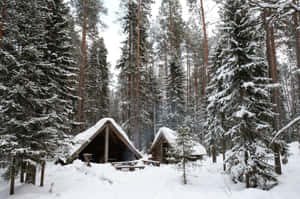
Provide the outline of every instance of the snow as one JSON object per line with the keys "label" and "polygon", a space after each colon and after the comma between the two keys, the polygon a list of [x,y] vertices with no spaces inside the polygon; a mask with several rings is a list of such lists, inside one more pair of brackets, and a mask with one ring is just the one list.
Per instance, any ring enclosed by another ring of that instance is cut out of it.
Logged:
{"label": "snow", "polygon": [[[166,137],[165,138],[171,146],[175,146],[176,145],[176,141],[177,135],[176,131],[173,131],[173,130],[166,127],[161,127],[157,133],[152,144],[151,149],[159,139],[162,136]],[[193,150],[192,155],[204,155],[206,154],[206,150],[203,145],[199,144],[201,143],[194,142],[193,146]]]}
{"label": "snow", "polygon": [[246,115],[249,117],[254,117],[252,116],[256,115],[248,111],[247,110],[245,106],[242,106],[239,111],[238,110],[235,114],[236,117],[241,118],[242,118]]}
{"label": "snow", "polygon": [[290,122],[285,126],[278,131],[274,137],[272,141],[273,142],[285,131],[295,124],[299,121],[300,121],[300,116],[296,118]]}
{"label": "snow", "polygon": [[120,133],[132,148],[138,153],[142,156],[138,150],[135,147],[128,137],[124,130],[111,118],[104,118],[99,121],[93,126],[81,133],[74,137],[72,141],[75,144],[70,146],[70,155],[71,155],[77,151],[85,142],[90,142],[92,137],[97,131],[103,127],[103,125],[107,123],[107,122],[111,122],[111,123]]}
{"label": "snow", "polygon": [[[188,184],[183,186],[182,179],[182,172],[172,165],[162,165],[158,167],[147,166],[144,170],[138,170],[134,172],[120,171],[115,170],[110,164],[92,164],[92,167],[87,167],[83,162],[76,160],[73,164],[65,166],[55,165],[51,163],[47,163],[45,181],[45,186],[41,188],[37,186],[16,183],[16,194],[12,196],[8,196],[9,188],[9,182],[0,181],[0,199],[7,199],[79,199],[83,198],[94,199],[102,198],[109,199],[177,199],[189,198],[190,199],[242,199],[282,199],[284,198],[295,199],[299,198],[300,192],[299,186],[300,184],[300,152],[298,143],[291,143],[290,148],[291,154],[288,165],[283,165],[283,175],[279,177],[279,185],[269,191],[264,191],[257,189],[245,189],[244,184],[234,184],[231,180],[228,175],[222,172],[222,164],[221,157],[218,157],[218,164],[212,164],[210,158],[197,163],[198,166],[190,165],[188,171]],[[0,174],[4,171],[0,169]]]}

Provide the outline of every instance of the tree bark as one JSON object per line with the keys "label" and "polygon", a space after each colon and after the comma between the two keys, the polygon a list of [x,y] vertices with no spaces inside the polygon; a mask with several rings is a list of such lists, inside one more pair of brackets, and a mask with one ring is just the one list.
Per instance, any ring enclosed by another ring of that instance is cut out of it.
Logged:
{"label": "tree bark", "polygon": [[[205,17],[204,11],[203,0],[200,0],[201,14],[202,18],[203,30],[204,41],[205,55],[205,67],[204,72],[203,83],[202,96],[205,96],[205,91],[207,84],[210,80],[210,76],[208,71],[209,65],[209,53],[208,44],[207,33]],[[205,97],[204,98],[205,100]]]}
{"label": "tree bark", "polygon": [[217,162],[216,153],[216,148],[214,145],[212,148],[212,159],[213,163],[216,163]]}
{"label": "tree bark", "polygon": [[279,144],[275,144],[277,143],[273,144],[274,146],[274,157],[275,155],[274,160],[275,168],[275,172],[280,175],[282,174],[281,163],[280,150],[280,148]]}
{"label": "tree bark", "polygon": [[2,46],[3,32],[5,19],[6,6],[5,8],[6,4],[6,2],[7,1],[3,0],[1,11],[1,19],[0,34],[0,48],[2,48]]}
{"label": "tree bark", "polygon": [[172,19],[172,13],[171,0],[169,3],[169,14],[170,20],[169,24],[170,22],[169,27],[169,32],[170,48],[170,52],[172,56],[173,50],[173,27],[171,26],[173,26],[172,22],[173,24]]}
{"label": "tree bark", "polygon": [[222,141],[222,150],[223,164],[223,170],[226,171],[226,162],[225,164],[226,156],[226,140],[223,136]]}
{"label": "tree bark", "polygon": [[[300,69],[300,33],[298,19],[298,13],[295,11],[293,15],[294,28],[296,41],[296,61],[298,69]],[[296,6],[296,0],[293,0],[293,2]]]}
{"label": "tree bark", "polygon": [[[294,28],[296,41],[295,47],[296,49],[296,61],[298,70],[300,70],[300,34],[298,18],[298,12],[295,11],[293,15]],[[299,73],[297,74],[298,94],[298,103],[300,103],[300,75]],[[296,0],[293,0],[293,2],[296,6],[297,4]],[[299,131],[299,127],[296,127],[298,131]],[[295,97],[294,100],[296,100]],[[296,104],[297,102],[296,103],[293,104]]]}
{"label": "tree bark", "polygon": [[[249,188],[250,186],[250,176],[249,172],[246,171],[245,176],[246,188]],[[244,156],[245,160],[245,165],[248,165],[248,161],[249,157],[248,158],[248,153],[246,150],[244,154],[245,158]]]}
{"label": "tree bark", "polygon": [[[266,42],[267,58],[269,65],[269,69],[270,77],[273,79],[273,83],[277,84],[278,82],[277,64],[276,55],[276,48],[275,44],[274,31],[273,27],[270,26],[267,20],[268,16],[270,15],[270,11],[266,8],[264,10],[264,23],[266,34]],[[281,125],[280,114],[280,108],[279,89],[275,87],[272,91],[272,101],[275,105],[275,113],[278,114],[274,116],[274,129],[279,130]],[[274,155],[275,171],[277,174],[281,174],[280,150],[280,145],[279,147],[276,143],[274,147],[273,145],[274,151]]]}
{"label": "tree bark", "polygon": [[15,157],[12,157],[11,165],[10,178],[11,182],[10,183],[10,195],[13,195],[14,194],[15,178]]}
{"label": "tree bark", "polygon": [[[130,136],[132,132],[130,131],[133,130],[129,127],[131,127],[131,118],[132,98],[132,80],[134,79],[131,73],[131,66],[133,66],[133,44],[132,40],[133,34],[133,27],[132,22],[130,19],[130,23],[129,40],[128,46],[129,48],[129,65],[128,82],[128,97],[127,95],[128,100],[127,109],[128,107],[127,119],[129,123],[128,133]],[[132,10],[132,0],[129,0],[130,5],[130,10]],[[125,121],[124,119],[123,121]]]}
{"label": "tree bark", "polygon": [[32,184],[35,185],[36,185],[36,172],[37,170],[35,165],[33,165],[32,168],[32,175],[33,173],[32,178]]}
{"label": "tree bark", "polygon": [[24,179],[25,169],[26,164],[25,166],[26,163],[24,162],[23,161],[22,159],[21,166],[20,180],[21,183],[24,183]]}
{"label": "tree bark", "polygon": [[81,53],[82,53],[81,59],[81,63],[79,79],[79,83],[78,94],[80,98],[78,108],[78,122],[80,122],[79,130],[81,131],[84,127],[84,112],[85,92],[85,78],[86,58],[86,39],[87,19],[87,15],[86,0],[83,0],[84,4],[83,11],[83,18],[82,37]]}
{"label": "tree bark", "polygon": [[187,100],[186,98],[187,102],[187,107],[189,106],[190,96],[190,68],[189,55],[188,46],[186,47],[187,51],[187,59],[186,57],[187,61]]}
{"label": "tree bark", "polygon": [[184,180],[184,184],[187,184],[186,171],[186,159],[184,156],[183,161],[183,167],[184,175],[183,173]]}
{"label": "tree bark", "polygon": [[140,137],[139,126],[139,112],[140,108],[139,103],[140,105],[139,98],[139,90],[140,72],[140,29],[141,11],[141,0],[138,0],[138,13],[137,30],[137,61],[136,59],[137,65],[137,75],[136,79],[137,83],[136,88],[136,101],[137,99],[136,108],[136,142],[139,149],[141,149]]}
{"label": "tree bark", "polygon": [[194,77],[195,93],[195,105],[197,109],[198,103],[198,71],[196,59],[196,55],[194,53]]}
{"label": "tree bark", "polygon": [[43,187],[44,186],[44,182],[45,168],[45,161],[42,161],[41,167],[42,165],[41,171],[41,175],[40,186]]}
{"label": "tree bark", "polygon": [[165,40],[164,41],[164,47],[165,61],[165,72],[166,82],[168,79],[168,55],[167,44]]}

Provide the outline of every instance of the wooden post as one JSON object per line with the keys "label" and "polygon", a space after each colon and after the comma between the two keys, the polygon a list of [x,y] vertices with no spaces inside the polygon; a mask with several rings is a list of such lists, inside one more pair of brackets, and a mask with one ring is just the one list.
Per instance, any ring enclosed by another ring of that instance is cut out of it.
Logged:
{"label": "wooden post", "polygon": [[42,165],[40,166],[42,166],[41,171],[41,175],[40,186],[43,187],[44,185],[44,181],[45,167],[45,161],[42,161]]}
{"label": "wooden post", "polygon": [[14,193],[15,178],[15,164],[14,166],[15,162],[15,157],[12,157],[11,166],[10,176],[11,174],[10,179],[11,177],[10,189],[10,195],[13,195]]}
{"label": "wooden post", "polygon": [[107,126],[105,130],[105,147],[104,162],[106,163],[108,162],[109,154],[109,127]]}

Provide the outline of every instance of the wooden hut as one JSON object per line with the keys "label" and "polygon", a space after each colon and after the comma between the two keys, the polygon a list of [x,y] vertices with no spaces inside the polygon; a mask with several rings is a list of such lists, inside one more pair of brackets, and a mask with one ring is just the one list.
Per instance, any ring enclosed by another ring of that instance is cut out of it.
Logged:
{"label": "wooden hut", "polygon": [[129,139],[127,135],[123,130],[113,119],[109,118],[104,118],[95,125],[83,132],[74,137],[74,144],[71,149],[70,156],[67,162],[71,162],[76,159],[85,160],[85,154],[89,155],[91,162],[98,163],[114,162],[129,161],[133,160],[140,159],[142,156]]}
{"label": "wooden hut", "polygon": [[[156,161],[159,161],[163,163],[168,163],[169,150],[176,147],[176,143],[177,133],[169,128],[163,127],[161,128],[160,128],[156,135],[152,144],[151,149],[152,159]],[[192,160],[202,159],[205,154],[206,156],[206,149],[199,143],[194,143],[193,151],[192,155],[188,158]]]}

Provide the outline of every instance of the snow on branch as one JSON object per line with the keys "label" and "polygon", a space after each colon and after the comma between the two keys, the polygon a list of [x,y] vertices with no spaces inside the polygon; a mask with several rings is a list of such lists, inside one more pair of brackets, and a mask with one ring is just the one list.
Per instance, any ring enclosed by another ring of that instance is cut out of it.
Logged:
{"label": "snow on branch", "polygon": [[272,140],[271,144],[272,143],[285,131],[295,124],[299,121],[300,121],[300,116],[296,118],[289,123],[278,131]]}

